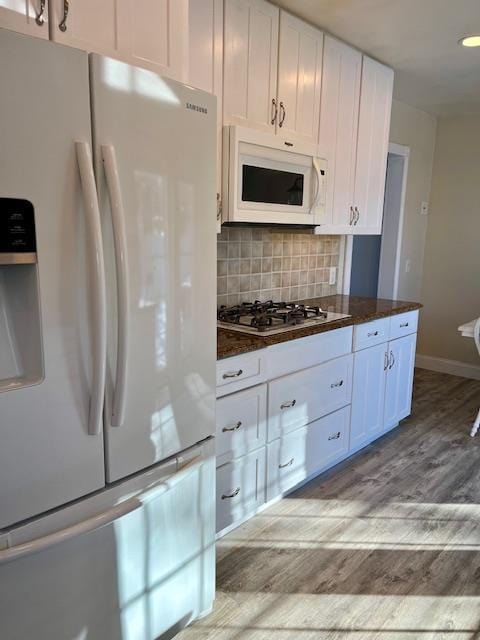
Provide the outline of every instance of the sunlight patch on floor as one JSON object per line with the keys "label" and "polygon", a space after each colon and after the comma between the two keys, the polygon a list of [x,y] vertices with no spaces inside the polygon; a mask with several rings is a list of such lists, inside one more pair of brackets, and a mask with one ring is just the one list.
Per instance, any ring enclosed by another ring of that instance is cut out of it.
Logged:
{"label": "sunlight patch on floor", "polygon": [[192,640],[206,637],[225,640],[241,639],[300,638],[335,638],[339,637],[372,638],[436,638],[472,639],[480,622],[480,597],[454,597],[355,595],[321,595],[302,594],[286,595],[237,593],[233,594],[218,592],[214,619],[209,617],[184,632],[182,638]]}

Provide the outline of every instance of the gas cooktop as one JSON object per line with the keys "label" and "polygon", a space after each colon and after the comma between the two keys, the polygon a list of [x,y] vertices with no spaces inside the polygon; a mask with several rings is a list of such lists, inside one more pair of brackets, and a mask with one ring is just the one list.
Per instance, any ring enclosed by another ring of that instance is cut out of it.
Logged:
{"label": "gas cooktop", "polygon": [[269,335],[293,330],[299,328],[327,323],[336,320],[349,317],[348,315],[323,310],[321,307],[302,304],[269,301],[263,302],[257,300],[252,303],[246,302],[230,307],[223,306],[219,308],[217,314],[218,326],[235,331],[252,334],[264,333]]}

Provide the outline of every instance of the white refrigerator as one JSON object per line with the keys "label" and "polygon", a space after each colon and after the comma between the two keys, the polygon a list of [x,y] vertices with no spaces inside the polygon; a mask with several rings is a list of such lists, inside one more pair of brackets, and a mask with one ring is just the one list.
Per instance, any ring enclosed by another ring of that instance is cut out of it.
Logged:
{"label": "white refrigerator", "polygon": [[216,104],[213,96],[121,62],[0,29],[0,481],[0,639],[9,640],[149,640],[172,637],[183,626],[211,609],[214,596],[214,436],[216,332],[215,307],[216,212]]}

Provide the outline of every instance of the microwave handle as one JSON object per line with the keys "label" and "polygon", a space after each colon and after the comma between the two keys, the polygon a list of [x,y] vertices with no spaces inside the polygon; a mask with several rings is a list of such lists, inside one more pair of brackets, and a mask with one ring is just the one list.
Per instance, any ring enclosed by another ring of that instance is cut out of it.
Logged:
{"label": "microwave handle", "polygon": [[320,195],[321,175],[321,170],[319,164],[319,158],[313,156],[312,161],[316,176],[316,190],[309,213],[312,214],[317,206]]}

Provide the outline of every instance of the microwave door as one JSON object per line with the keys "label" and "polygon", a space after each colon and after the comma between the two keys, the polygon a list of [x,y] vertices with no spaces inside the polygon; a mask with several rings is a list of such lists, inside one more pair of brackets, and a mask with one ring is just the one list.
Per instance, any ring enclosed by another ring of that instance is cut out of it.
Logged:
{"label": "microwave door", "polygon": [[302,207],[304,199],[304,189],[305,177],[303,173],[293,172],[258,166],[250,164],[244,164],[242,167],[242,201],[256,203],[278,205],[292,207]]}
{"label": "microwave door", "polygon": [[278,214],[309,214],[312,202],[312,171],[311,167],[272,160],[265,158],[242,156],[239,165],[238,185],[239,185],[237,205],[240,209],[265,212],[274,212]]}

